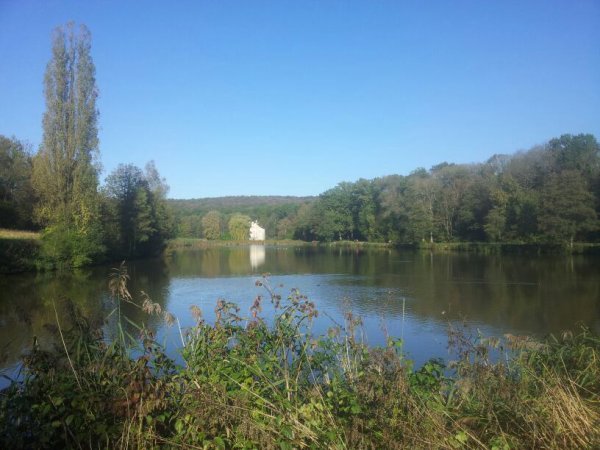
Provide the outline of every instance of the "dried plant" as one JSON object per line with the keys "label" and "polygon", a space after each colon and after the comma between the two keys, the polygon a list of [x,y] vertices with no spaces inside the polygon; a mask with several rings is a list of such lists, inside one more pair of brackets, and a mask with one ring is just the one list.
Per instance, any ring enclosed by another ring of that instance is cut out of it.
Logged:
{"label": "dried plant", "polygon": [[127,301],[131,301],[132,297],[128,289],[127,284],[130,278],[128,272],[125,260],[124,262],[123,260],[118,268],[112,268],[109,277],[109,281],[108,286],[112,297]]}
{"label": "dried plant", "polygon": [[147,313],[153,315],[160,315],[162,311],[161,306],[157,303],[153,302],[149,296],[146,292],[142,290],[141,292],[142,300],[142,310]]}

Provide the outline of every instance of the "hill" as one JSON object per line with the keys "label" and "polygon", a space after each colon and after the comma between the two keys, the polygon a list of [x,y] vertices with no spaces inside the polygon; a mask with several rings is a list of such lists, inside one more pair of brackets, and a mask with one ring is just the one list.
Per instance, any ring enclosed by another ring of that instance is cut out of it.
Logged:
{"label": "hill", "polygon": [[189,199],[169,199],[168,202],[174,214],[177,226],[177,234],[181,237],[199,237],[203,235],[200,223],[202,218],[210,211],[217,211],[221,214],[223,230],[232,215],[238,213],[249,216],[253,220],[257,220],[266,230],[268,238],[291,238],[293,232],[292,219],[302,205],[312,203],[317,197],[273,196],[228,196],[224,197]]}
{"label": "hill", "polygon": [[240,212],[246,214],[253,211],[290,205],[299,205],[313,201],[317,197],[273,196],[226,196],[222,197],[187,199],[169,199],[168,202],[172,208],[176,216],[193,215],[202,215],[211,210],[217,210],[225,214]]}

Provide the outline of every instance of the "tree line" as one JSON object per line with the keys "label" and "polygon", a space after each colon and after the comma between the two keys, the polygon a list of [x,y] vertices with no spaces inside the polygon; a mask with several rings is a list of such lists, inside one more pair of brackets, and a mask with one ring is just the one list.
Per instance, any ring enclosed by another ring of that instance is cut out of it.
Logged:
{"label": "tree line", "polygon": [[[172,199],[167,202],[172,209],[176,220],[176,232],[179,237],[188,238],[204,238],[212,240],[219,239],[240,239],[239,236],[248,236],[248,225],[251,220],[256,220],[266,231],[266,235],[271,239],[292,239],[294,231],[291,220],[302,205],[314,199],[314,197],[254,196],[231,197],[179,200]],[[246,224],[245,233],[235,233],[235,225],[238,221]]]}
{"label": "tree line", "polygon": [[133,258],[158,254],[172,233],[173,223],[166,205],[167,184],[159,174],[153,162],[147,164],[144,171],[133,165],[121,165],[108,176],[104,185],[100,186],[97,95],[94,64],[91,55],[91,35],[85,26],[76,27],[71,23],[55,30],[52,43],[52,55],[45,72],[44,89],[46,107],[43,118],[43,140],[37,153],[33,154],[30,148],[15,138],[0,137],[0,227],[12,228],[41,229],[41,264],[48,267],[82,266],[108,258]]}
{"label": "tree line", "polygon": [[[349,240],[411,244],[423,242],[490,242],[571,244],[575,241],[598,242],[600,238],[598,218],[600,214],[600,148],[595,136],[588,134],[571,135],[565,134],[542,145],[510,155],[494,155],[484,163],[470,164],[441,163],[428,170],[420,168],[406,176],[392,175],[370,180],[361,179],[355,182],[344,182],[314,198],[304,198],[277,205],[265,202],[260,210],[258,199],[254,198],[250,204],[228,204],[229,210],[246,208],[247,212],[267,227],[267,237],[322,241]],[[216,198],[212,203],[214,210],[200,214],[191,207],[194,201],[180,201],[173,205],[178,218],[178,232],[181,236],[219,239],[226,235],[222,226],[230,215]],[[221,224],[218,232],[216,223]]]}
{"label": "tree line", "polygon": [[598,215],[600,211],[600,148],[594,136],[589,134],[571,135],[567,134],[527,151],[509,155],[493,155],[486,163],[472,164],[441,163],[428,170],[418,169],[407,176],[393,175],[371,180],[359,180],[353,183],[342,183],[320,195],[316,201],[300,210],[295,222],[296,237],[326,241],[342,239],[402,243],[435,242],[439,241],[541,243],[572,243],[577,240],[598,242]]}

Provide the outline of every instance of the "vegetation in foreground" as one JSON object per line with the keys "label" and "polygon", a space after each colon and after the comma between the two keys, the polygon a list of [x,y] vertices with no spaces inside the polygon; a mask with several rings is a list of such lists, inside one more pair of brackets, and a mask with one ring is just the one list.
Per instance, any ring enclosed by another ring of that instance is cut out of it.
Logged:
{"label": "vegetation in foreground", "polygon": [[[360,319],[347,312],[345,324],[333,326],[325,336],[314,336],[309,329],[318,313],[313,303],[295,289],[286,299],[275,293],[266,280],[256,282],[265,286],[268,295],[256,298],[247,317],[242,317],[238,307],[221,299],[217,303],[215,324],[204,322],[200,308],[190,308],[197,325],[181,330],[181,364],[176,363],[155,340],[152,331],[141,325],[138,338],[128,335],[119,325],[109,341],[72,307],[69,329],[57,326],[57,348],[48,352],[35,345],[25,358],[24,378],[3,391],[0,398],[0,444],[5,448],[485,448],[591,448],[600,446],[600,339],[587,330],[548,339],[543,343],[512,336],[499,339],[470,338],[462,332],[450,331],[450,341],[457,359],[447,365],[435,359],[416,369],[402,352],[402,341],[390,337],[385,348],[371,348],[360,340]],[[113,313],[120,316],[120,302],[135,302],[126,287],[127,272],[121,267],[109,283],[117,304]],[[161,315],[170,323],[179,322],[142,293],[139,307],[150,314]],[[268,323],[260,315],[267,302],[277,313]],[[497,352],[499,357],[490,359],[490,352]]]}

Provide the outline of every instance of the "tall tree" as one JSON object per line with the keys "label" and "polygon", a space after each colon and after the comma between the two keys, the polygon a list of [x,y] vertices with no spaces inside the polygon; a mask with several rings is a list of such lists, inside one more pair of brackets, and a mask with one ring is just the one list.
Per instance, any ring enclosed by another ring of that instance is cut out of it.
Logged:
{"label": "tall tree", "polygon": [[406,242],[406,230],[408,222],[406,206],[407,182],[408,178],[400,175],[391,175],[382,178],[376,179],[375,182],[378,186],[376,223],[379,233],[387,240],[393,242]]}
{"label": "tall tree", "polygon": [[39,152],[34,159],[33,184],[40,199],[36,209],[37,217],[41,224],[48,226],[54,243],[49,247],[55,250],[58,243],[69,239],[71,250],[59,251],[61,258],[74,265],[86,264],[101,250],[100,241],[101,237],[98,225],[99,205],[97,193],[99,168],[98,159],[99,155],[97,125],[98,112],[96,107],[97,91],[95,77],[95,68],[91,55],[91,34],[83,24],[77,30],[74,24],[70,23],[64,27],[57,28],[54,33],[51,58],[47,66],[44,81],[46,108],[43,119],[43,142]]}
{"label": "tall tree", "polygon": [[192,238],[201,238],[203,233],[202,226],[202,216],[198,215],[190,215],[188,216],[184,216],[179,219],[177,234],[179,237]]}
{"label": "tall tree", "polygon": [[211,240],[216,240],[221,237],[222,221],[221,214],[215,210],[210,210],[202,219],[202,226],[205,238]]}
{"label": "tall tree", "polygon": [[353,183],[343,182],[321,194],[315,205],[315,212],[319,218],[316,229],[316,233],[319,240],[326,241],[348,239],[354,239],[354,222],[353,213],[356,209],[353,204],[354,199],[352,193]]}
{"label": "tall tree", "polygon": [[425,170],[419,170],[410,175],[406,197],[407,205],[405,206],[408,225],[407,228],[407,240],[414,242],[424,241],[433,242],[435,235],[435,222],[434,207],[439,196],[439,190],[436,181]]}
{"label": "tall tree", "polygon": [[493,242],[499,242],[503,240],[506,227],[506,212],[508,200],[508,194],[501,189],[496,188],[490,193],[492,204],[492,206],[486,217],[484,227],[485,232],[488,239]]}
{"label": "tall tree", "polygon": [[163,249],[165,240],[170,236],[170,220],[163,196],[168,188],[152,163],[152,171],[146,167],[146,173],[132,164],[125,165],[121,164],[107,177],[104,191],[109,203],[109,210],[112,214],[107,227],[110,232],[107,238],[113,256],[129,258],[157,254]]}
{"label": "tall tree", "polygon": [[251,221],[250,217],[239,213],[233,214],[228,223],[229,232],[232,239],[237,240],[247,240],[249,237],[249,232]]}
{"label": "tall tree", "polygon": [[550,154],[554,159],[554,164],[557,171],[568,170],[576,170],[588,178],[594,175],[600,167],[600,146],[594,136],[590,134],[581,134],[574,136],[569,134],[565,134],[558,138],[553,139],[549,141],[547,148]]}
{"label": "tall tree", "polygon": [[541,229],[550,240],[568,242],[571,247],[578,234],[596,229],[598,225],[596,213],[594,209],[594,199],[592,194],[588,189],[585,181],[577,170],[566,170],[559,174],[552,174],[547,181],[541,194],[542,212],[539,217],[539,224]]}

